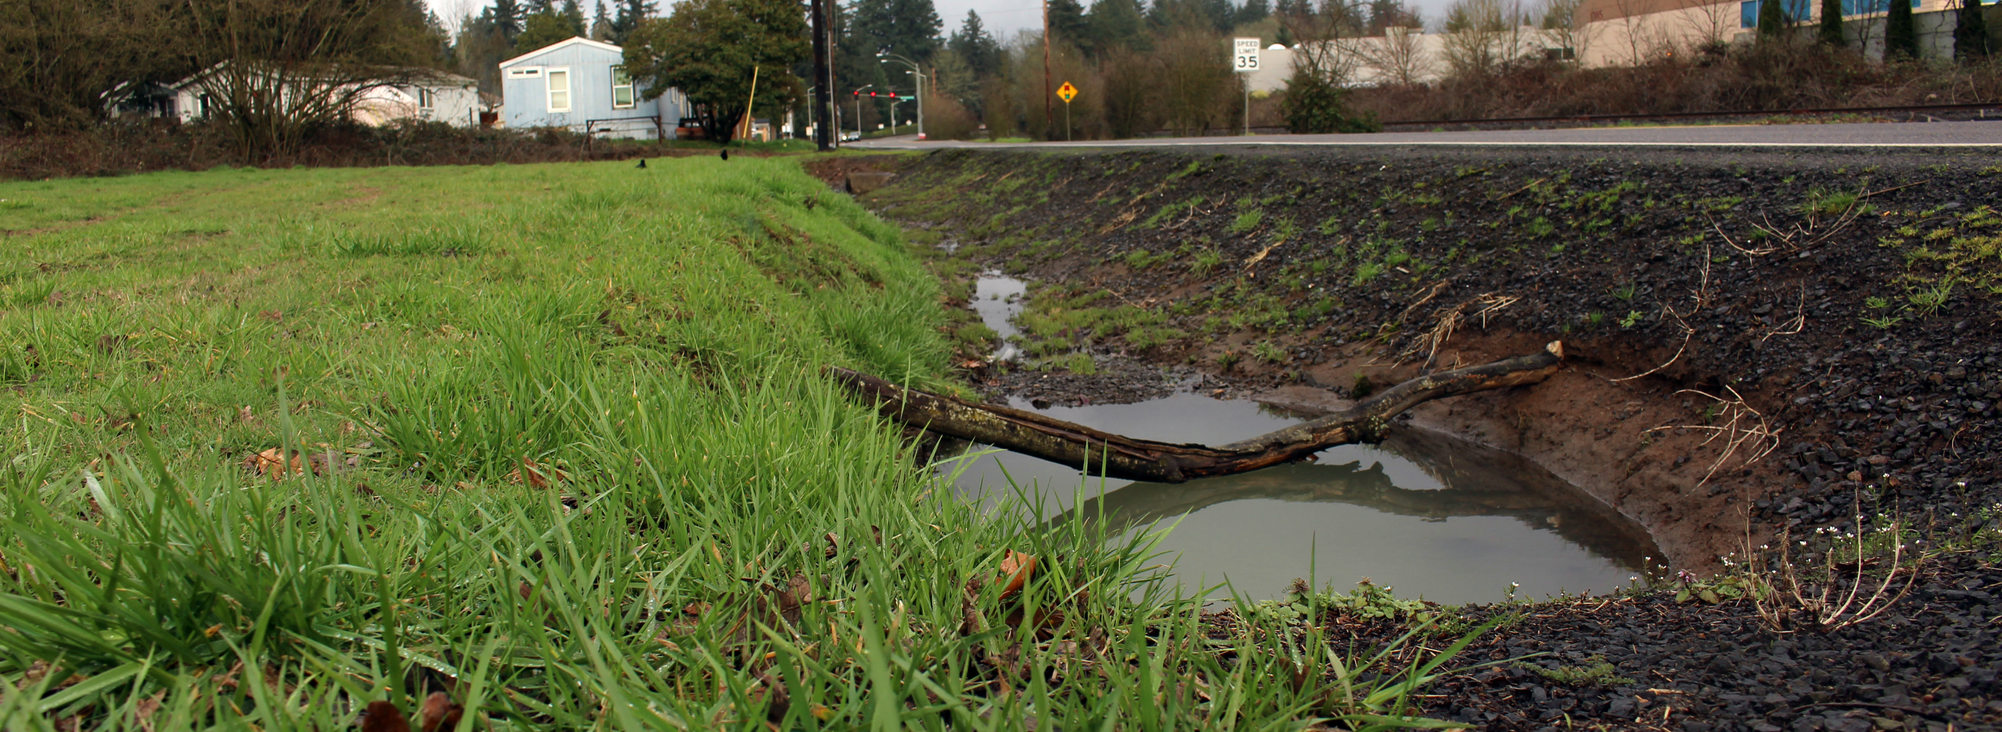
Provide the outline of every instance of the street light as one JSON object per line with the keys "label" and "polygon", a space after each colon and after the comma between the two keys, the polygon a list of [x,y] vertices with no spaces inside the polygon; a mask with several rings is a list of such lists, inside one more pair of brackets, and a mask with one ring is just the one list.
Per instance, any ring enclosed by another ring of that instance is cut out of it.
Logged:
{"label": "street light", "polygon": [[862,118],[860,112],[860,91],[866,90],[872,88],[874,84],[868,84],[856,89],[851,92],[855,99],[857,131],[857,140],[861,139],[863,133],[862,126]]}
{"label": "street light", "polygon": [[919,65],[915,62],[901,55],[886,52],[878,54],[879,60],[900,62],[910,67],[910,72],[915,76],[916,96],[918,100],[917,107],[917,117],[918,139],[923,140],[925,136],[923,120],[923,103],[925,74],[921,73]]}

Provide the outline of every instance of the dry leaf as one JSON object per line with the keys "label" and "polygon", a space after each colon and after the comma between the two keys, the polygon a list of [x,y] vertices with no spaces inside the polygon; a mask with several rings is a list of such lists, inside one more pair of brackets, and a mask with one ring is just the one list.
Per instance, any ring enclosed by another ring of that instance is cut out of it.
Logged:
{"label": "dry leaf", "polygon": [[364,732],[410,732],[411,728],[408,722],[396,705],[387,701],[376,701],[368,704],[359,721],[359,727]]}
{"label": "dry leaf", "polygon": [[510,472],[507,477],[508,482],[515,484],[526,484],[537,489],[546,489],[554,485],[559,485],[568,479],[568,474],[556,466],[538,464],[532,459],[524,457],[521,461],[521,465]]}
{"label": "dry leaf", "polygon": [[453,701],[443,692],[434,692],[427,696],[420,708],[420,729],[424,732],[437,732],[456,729],[463,715],[463,706]]}
{"label": "dry leaf", "polygon": [[[282,479],[287,471],[287,456],[281,448],[269,448],[244,460],[244,469],[268,477],[274,481]],[[295,475],[301,475],[305,472],[306,460],[295,451],[289,457],[289,471]]]}
{"label": "dry leaf", "polygon": [[151,720],[161,707],[167,690],[163,689],[146,699],[139,702],[136,706],[134,712],[135,719],[144,732],[152,732],[155,728]]}
{"label": "dry leaf", "polygon": [[1000,568],[1004,585],[1001,596],[1006,597],[1011,596],[1020,591],[1026,582],[1033,574],[1039,562],[1034,556],[1012,550],[1009,550],[1000,563]]}

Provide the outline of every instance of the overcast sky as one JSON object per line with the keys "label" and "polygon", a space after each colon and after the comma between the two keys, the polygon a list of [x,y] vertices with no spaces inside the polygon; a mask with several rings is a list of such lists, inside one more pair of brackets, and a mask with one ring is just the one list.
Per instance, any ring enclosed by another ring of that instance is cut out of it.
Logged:
{"label": "overcast sky", "polygon": [[[1041,0],[933,0],[944,25],[944,34],[949,35],[958,28],[969,10],[978,12],[988,30],[1001,40],[1006,41],[1018,30],[1041,27]],[[449,28],[455,28],[459,18],[469,14],[477,14],[478,10],[491,4],[491,0],[425,0]],[[1411,0],[1410,4],[1418,7],[1429,24],[1441,17],[1450,0]],[[596,0],[581,0],[587,17],[593,12]],[[674,0],[660,0],[661,13],[669,12]],[[1090,0],[1081,0],[1081,4],[1089,8]]]}

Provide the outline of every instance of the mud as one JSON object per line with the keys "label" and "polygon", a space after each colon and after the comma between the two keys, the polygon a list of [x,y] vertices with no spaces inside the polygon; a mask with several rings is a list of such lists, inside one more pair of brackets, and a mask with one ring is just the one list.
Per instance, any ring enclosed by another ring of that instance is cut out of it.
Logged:
{"label": "mud", "polygon": [[[1703,150],[1569,151],[1449,149],[1267,152],[1245,149],[1214,154],[945,152],[896,161],[898,181],[863,201],[966,268],[994,268],[1026,278],[1043,327],[1024,327],[1024,350],[1049,355],[1014,366],[981,363],[968,374],[992,394],[1027,394],[1052,405],[1132,400],[1195,384],[1207,393],[1308,407],[1440,368],[1532,351],[1551,339],[1566,341],[1569,366],[1543,385],[1424,404],[1408,420],[1525,456],[1647,526],[1676,569],[1728,573],[1730,560],[1774,562],[1769,546],[1806,540],[1816,553],[1833,537],[1900,523],[1935,546],[1912,597],[1870,622],[1828,632],[1760,621],[1751,602],[1673,602],[1670,592],[1545,605],[1481,645],[1479,653],[1559,652],[1558,665],[1603,655],[1624,683],[1566,684],[1515,666],[1451,681],[1432,711],[1494,729],[1532,729],[1565,722],[1608,729],[1994,729],[2002,720],[1991,669],[2002,666],[2002,626],[1994,622],[1995,536],[2002,536],[2002,434],[1995,428],[2002,376],[2002,168],[1988,155],[1947,151],[1724,153]],[[1329,620],[1357,639],[1378,638],[1364,625]],[[1093,374],[1065,371],[1087,355]]]}

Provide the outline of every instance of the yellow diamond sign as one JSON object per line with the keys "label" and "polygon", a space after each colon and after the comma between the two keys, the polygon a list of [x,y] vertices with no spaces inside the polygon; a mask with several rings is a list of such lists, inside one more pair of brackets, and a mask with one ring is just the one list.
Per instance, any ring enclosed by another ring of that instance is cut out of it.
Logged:
{"label": "yellow diamond sign", "polygon": [[1063,102],[1067,104],[1071,103],[1079,91],[1070,82],[1066,81],[1057,89],[1057,94]]}

